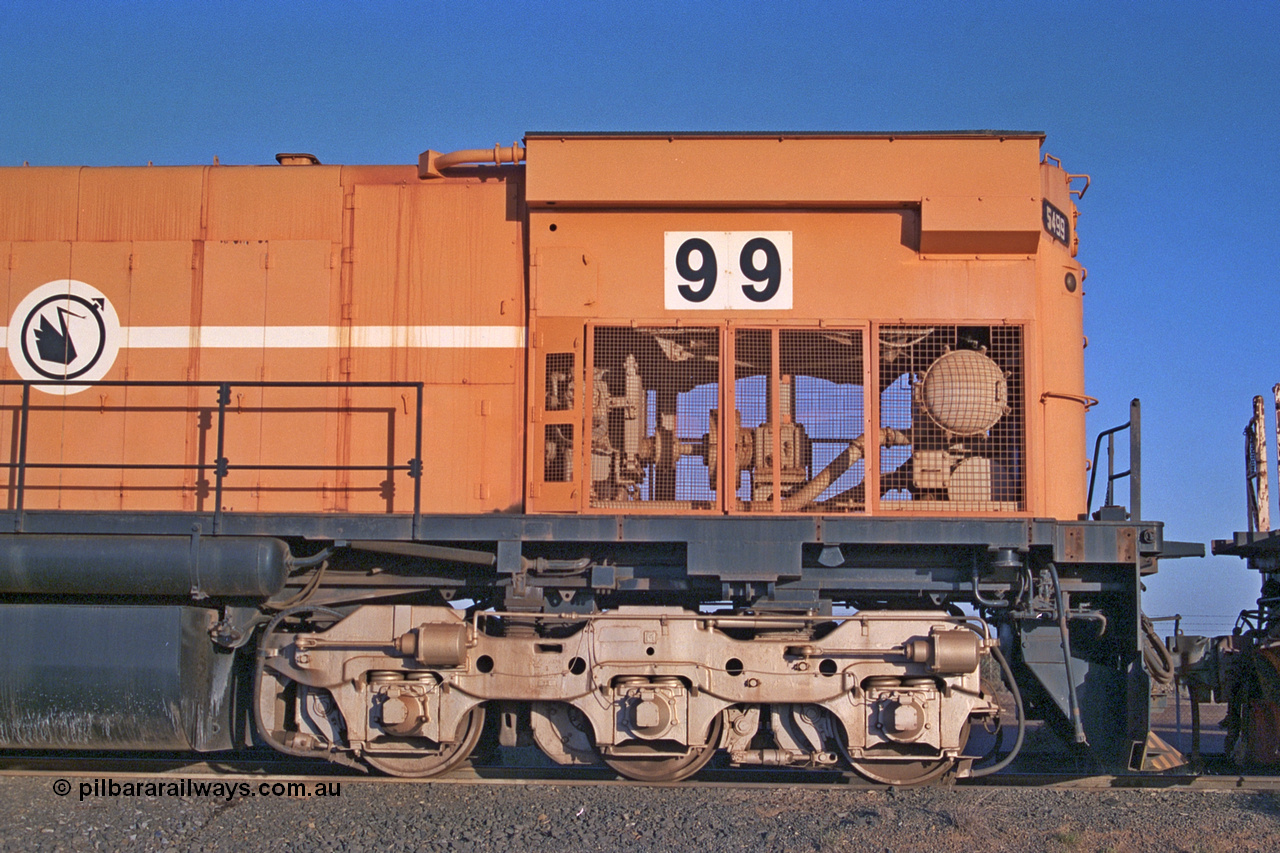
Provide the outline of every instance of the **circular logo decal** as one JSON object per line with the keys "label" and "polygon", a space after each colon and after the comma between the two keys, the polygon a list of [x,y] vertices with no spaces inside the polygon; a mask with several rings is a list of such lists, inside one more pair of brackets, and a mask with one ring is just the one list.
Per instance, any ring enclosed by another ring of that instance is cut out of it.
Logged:
{"label": "circular logo decal", "polygon": [[11,361],[21,378],[29,380],[49,380],[54,384],[35,386],[48,393],[69,394],[85,390],[87,383],[101,379],[112,368],[118,353],[121,335],[118,317],[113,306],[103,293],[84,282],[64,279],[47,283],[35,289],[19,302],[8,325],[7,346]]}

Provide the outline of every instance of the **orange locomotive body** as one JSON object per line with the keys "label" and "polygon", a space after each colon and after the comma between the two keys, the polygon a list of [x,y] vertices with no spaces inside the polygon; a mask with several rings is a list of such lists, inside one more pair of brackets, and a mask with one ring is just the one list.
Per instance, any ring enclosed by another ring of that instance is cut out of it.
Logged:
{"label": "orange locomotive body", "polygon": [[[647,511],[686,512],[976,512],[1073,519],[1085,509],[1081,290],[1069,234],[1074,213],[1065,172],[1038,159],[1038,136],[966,138],[706,138],[530,137],[526,171],[421,179],[413,168],[329,166],[15,169],[5,172],[0,244],[9,317],[7,378],[54,382],[35,386],[26,460],[98,467],[29,468],[24,494],[26,509],[209,511],[215,452],[216,389],[102,385],[116,380],[347,383],[424,382],[422,505],[425,513]],[[237,473],[225,479],[223,507],[230,512],[405,512],[411,509],[403,472],[338,470],[402,464],[414,454],[416,403],[404,389],[244,387],[233,388],[223,454]],[[803,504],[791,499],[854,440],[860,493],[832,503],[828,487]],[[752,238],[767,241],[749,261],[779,264],[777,293],[769,293],[764,268],[733,269]],[[40,357],[40,325],[73,345],[75,359]],[[639,357],[639,386],[652,400],[626,399],[625,356]],[[702,300],[688,299],[706,280],[679,276],[695,267],[722,270]],[[937,401],[914,400],[908,380],[939,362],[926,387]],[[1050,206],[1064,217],[1064,240],[1053,240],[1041,216]],[[899,444],[924,412],[927,448]],[[710,239],[723,257],[680,248]],[[316,466],[314,471],[262,471],[272,465]],[[164,471],[128,468],[146,462],[176,466]],[[821,395],[838,395],[841,409],[831,413]],[[22,391],[10,384],[5,401],[12,407]],[[740,465],[709,465],[716,453]],[[952,349],[976,354],[938,361]],[[897,470],[914,454],[916,472]]]}
{"label": "orange locomotive body", "polygon": [[[1039,133],[679,135],[528,134],[522,147],[421,156],[418,167],[335,167],[295,154],[264,167],[0,169],[0,289],[8,317],[0,441],[11,535],[0,536],[0,592],[21,645],[39,660],[41,631],[110,632],[132,620],[152,626],[135,647],[88,662],[63,690],[66,726],[41,739],[16,712],[0,724],[0,745],[226,747],[248,709],[202,681],[189,720],[159,724],[142,713],[135,738],[73,737],[77,697],[106,689],[89,671],[113,671],[177,631],[184,639],[156,689],[156,705],[190,692],[190,671],[213,671],[217,647],[258,656],[249,741],[408,774],[438,772],[461,760],[480,737],[485,708],[502,708],[504,745],[531,738],[560,764],[603,760],[635,778],[683,778],[721,749],[737,763],[824,765],[842,759],[875,780],[922,781],[971,766],[964,749],[970,722],[999,714],[991,699],[946,700],[1007,637],[1007,681],[1029,691],[1026,713],[1040,714],[1117,763],[1151,767],[1137,579],[1162,552],[1161,525],[1115,511],[1087,519],[1081,265],[1077,261],[1072,176],[1041,155]],[[691,665],[685,638],[658,652],[669,622],[720,608],[725,661]],[[876,621],[881,669],[859,671],[835,605]],[[844,672],[842,698],[769,685],[814,657],[824,679]],[[373,663],[329,651],[338,638],[395,648]],[[0,688],[20,693],[40,671],[10,658]],[[520,677],[555,674],[585,683],[531,689]],[[750,670],[761,694],[712,684]],[[566,637],[591,636],[597,645],[559,660]],[[607,713],[580,704],[579,686],[605,694]],[[471,600],[470,621],[456,621],[448,600]],[[975,634],[955,604],[983,613]]]}
{"label": "orange locomotive body", "polygon": [[[27,509],[210,511],[216,443],[209,411],[218,409],[216,388],[88,385],[82,380],[359,382],[422,381],[434,460],[424,472],[424,510],[435,512],[519,511],[525,322],[522,224],[511,215],[513,186],[501,180],[420,183],[412,167],[346,168],[311,166],[7,170],[0,244],[11,323],[7,377],[39,380],[44,372],[71,377],[56,385],[36,386],[26,450],[29,461],[105,466],[91,469],[30,469],[25,484]],[[414,455],[416,408],[413,390],[330,388],[235,387],[228,409],[223,456],[240,469],[226,480],[223,505],[235,512],[405,512],[413,495],[394,471],[335,471],[339,466],[398,466]],[[34,341],[43,317],[58,332],[59,312],[77,358],[42,360]],[[103,332],[90,309],[38,299],[18,315],[15,308],[31,293],[81,292],[113,315]],[[110,463],[182,465],[165,471],[110,467]],[[262,472],[259,465],[308,465],[316,470]],[[13,406],[21,390],[9,385],[5,402]]]}

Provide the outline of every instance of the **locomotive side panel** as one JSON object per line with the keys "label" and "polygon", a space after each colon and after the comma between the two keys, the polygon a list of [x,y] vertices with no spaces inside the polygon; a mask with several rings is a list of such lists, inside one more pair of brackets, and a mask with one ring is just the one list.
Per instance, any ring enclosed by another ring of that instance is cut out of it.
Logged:
{"label": "locomotive side panel", "polygon": [[[214,168],[207,170],[207,201],[201,217],[206,226],[200,261],[199,303],[189,313],[198,318],[190,344],[200,361],[191,375],[205,381],[258,382],[322,382],[334,380],[337,358],[324,331],[332,325],[339,292],[339,272],[334,256],[341,243],[342,169],[320,166],[303,168]],[[319,511],[332,507],[333,474],[325,471],[261,471],[263,465],[325,465],[335,459],[327,437],[335,429],[337,394],[329,389],[262,388],[247,385],[230,387],[225,414],[223,456],[231,467],[223,484],[222,507],[229,511]],[[196,498],[204,509],[214,508],[213,469],[217,460],[217,391],[209,387],[198,391],[196,463],[207,467],[199,473]]]}
{"label": "locomotive side panel", "polygon": [[[531,136],[528,182],[533,334],[530,386],[541,393],[554,360],[565,360],[575,338],[583,338],[583,359],[573,367],[579,386],[531,412],[528,440],[531,505],[542,511],[726,511],[1013,514],[1074,518],[1084,509],[1081,323],[1077,293],[1067,311],[1047,297],[1060,289],[1064,260],[1041,226],[1042,182],[1036,140],[748,139],[718,140]],[[823,396],[846,410],[839,431],[802,422],[800,409]],[[854,374],[835,376],[832,365],[841,359]],[[566,408],[576,398],[584,409],[566,420]]]}
{"label": "locomotive side panel", "polygon": [[[29,241],[13,241],[10,250],[9,300],[11,316],[16,312],[25,296],[46,283],[69,280],[71,269],[71,244],[68,240],[38,239]],[[32,392],[32,420],[44,423],[44,428],[28,431],[28,453],[46,459],[58,459],[61,455],[61,437],[65,399],[61,396],[46,396]],[[28,506],[35,508],[59,508],[60,472],[47,469],[32,469],[27,472],[26,487]],[[8,453],[15,455],[20,432],[19,417],[22,395],[21,388],[9,387],[6,391],[6,420],[11,422],[11,439],[6,445]],[[6,333],[11,355],[6,361],[12,362],[15,329],[12,321]],[[9,505],[15,506],[17,495],[15,471],[10,482]],[[16,379],[11,362],[7,376]]]}
{"label": "locomotive side panel", "polygon": [[[201,283],[194,262],[193,240],[131,242],[131,297],[127,316],[120,320],[132,332],[118,359],[123,362],[123,377],[180,383],[196,375],[198,350],[182,348],[159,349],[135,345],[146,342],[142,328],[172,326],[178,317],[184,326],[198,325],[199,299],[192,300]],[[189,408],[197,405],[198,397],[188,389],[176,387],[136,387],[105,389],[109,395],[119,397],[124,419],[122,463],[127,466],[162,463],[195,464],[199,422],[189,414]],[[125,467],[122,472],[121,509],[132,510],[195,509],[197,473],[193,470],[175,471]]]}
{"label": "locomotive side panel", "polygon": [[[1018,133],[1006,136],[965,134],[951,140],[940,133],[921,138],[889,134],[705,136],[690,134],[676,136],[528,134],[527,198],[531,208],[553,204],[560,207],[738,207],[764,204],[775,207],[846,206],[851,202],[867,206],[928,198],[986,199],[985,204],[1008,199],[1019,209],[1038,194],[1039,134]],[[977,233],[997,236],[1002,243],[1016,233],[1024,251],[1035,249],[1038,210],[1034,201],[1030,205],[1031,222],[1020,219],[1012,230],[1008,218],[990,213],[968,218],[964,233],[974,233],[975,220],[981,219]]]}
{"label": "locomotive side panel", "polygon": [[[512,210],[512,189],[506,182],[448,182],[405,186],[355,187],[350,374],[355,381],[425,381],[424,450],[433,460],[423,473],[424,512],[483,512],[519,509],[522,449],[519,430],[524,362],[524,271],[522,226]],[[402,461],[413,456],[414,419],[396,390],[394,422],[379,422],[352,411],[349,435],[351,464],[385,464],[389,430],[395,430],[394,459]],[[354,511],[387,511],[373,477],[353,474],[347,509]],[[383,457],[366,462],[368,451]]]}
{"label": "locomotive side panel", "polygon": [[[118,460],[123,452],[125,417],[120,389],[103,387],[66,395],[53,403],[62,407],[59,429],[61,436],[56,461],[73,466],[101,464]],[[92,282],[114,309],[118,319],[122,313],[127,318],[132,299],[130,260],[132,246],[127,242],[77,242],[70,243],[70,280],[77,282]],[[56,507],[114,511],[122,506],[121,471],[116,468],[68,468],[58,471]],[[79,341],[79,351],[69,366],[75,366],[92,342],[86,340],[80,331],[93,317],[81,302],[58,310],[59,319],[67,319],[66,347],[71,347]],[[106,378],[124,378],[124,365],[117,360]],[[50,315],[42,311],[42,321]],[[50,326],[43,330],[54,333]]]}
{"label": "locomotive side panel", "polygon": [[[425,381],[426,445],[451,463],[429,468],[422,510],[444,512],[519,509],[521,447],[517,431],[523,363],[523,250],[512,190],[503,182],[404,186],[410,169],[311,167],[6,170],[3,226],[10,379],[54,380],[31,391],[26,451],[24,508],[213,510],[219,456],[225,461],[221,509],[243,512],[412,512],[414,484],[404,467],[415,454],[417,399],[412,387],[350,387],[352,383]],[[20,458],[21,389],[5,387],[7,462]],[[174,384],[166,387],[112,385],[127,380]],[[15,472],[9,471],[9,505],[16,502]],[[273,382],[310,383],[313,387],[262,387]],[[224,394],[209,383],[233,382]]]}
{"label": "locomotive side panel", "polygon": [[1076,261],[1076,208],[1072,200],[1071,176],[1047,162],[1040,167],[1043,198],[1042,215],[1045,220],[1037,274],[1038,313],[1040,317],[1040,356],[1035,359],[1041,374],[1041,387],[1036,407],[1043,420],[1045,505],[1048,516],[1069,520],[1086,505],[1087,440],[1084,415],[1092,399],[1086,396],[1082,364],[1085,341],[1083,330],[1084,267]]}
{"label": "locomotive side panel", "polygon": [[[0,170],[0,190],[7,202],[0,206],[0,245],[4,246],[1,281],[5,282],[6,318],[23,293],[52,278],[66,278],[70,270],[69,242],[75,235],[75,216],[76,170],[49,168]],[[3,422],[4,447],[12,448],[18,440],[17,406],[21,400],[21,389],[6,386],[3,390],[4,412]],[[50,484],[58,481],[46,472],[33,472],[29,481],[39,492],[33,491],[32,498],[42,502],[48,500]],[[14,506],[16,471],[7,472],[7,506]],[[5,378],[15,378],[10,360],[6,357],[3,368]],[[61,411],[50,415],[60,420]]]}

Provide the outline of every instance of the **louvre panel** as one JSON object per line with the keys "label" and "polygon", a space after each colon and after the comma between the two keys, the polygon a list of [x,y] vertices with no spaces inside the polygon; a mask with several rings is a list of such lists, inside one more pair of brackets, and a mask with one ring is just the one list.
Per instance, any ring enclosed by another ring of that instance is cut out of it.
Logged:
{"label": "louvre panel", "polygon": [[82,170],[79,203],[79,241],[191,241],[201,239],[201,213],[205,167],[155,167],[146,169],[126,168],[95,168]]}
{"label": "louvre panel", "polygon": [[80,168],[70,167],[27,167],[16,169],[0,169],[0,241],[27,242],[71,241],[76,239]]}
{"label": "louvre panel", "polygon": [[341,167],[317,166],[302,168],[266,167],[223,167],[210,169],[208,173],[208,240],[223,241],[308,240],[341,242],[343,191],[340,181]]}
{"label": "louvre panel", "polygon": [[707,462],[714,443],[709,436],[719,403],[720,335],[716,328],[664,328],[596,327],[593,339],[591,414],[590,505],[594,508],[648,508],[666,510],[715,509],[718,502],[714,470]]}
{"label": "louvre panel", "polygon": [[1022,329],[1015,326],[883,326],[879,333],[880,445],[881,508],[937,512],[1019,511],[1025,507],[1024,420],[1025,404]]}

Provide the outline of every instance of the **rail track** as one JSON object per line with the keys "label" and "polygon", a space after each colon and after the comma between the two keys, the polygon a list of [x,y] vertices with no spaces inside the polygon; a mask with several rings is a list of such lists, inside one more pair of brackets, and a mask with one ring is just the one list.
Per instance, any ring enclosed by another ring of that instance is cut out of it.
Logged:
{"label": "rail track", "polygon": [[[273,757],[192,760],[188,758],[121,755],[59,757],[31,754],[0,755],[0,777],[45,776],[52,778],[110,778],[114,779],[171,778],[236,780],[327,781],[337,780],[358,784],[397,784],[498,785],[548,784],[564,786],[761,788],[784,786],[811,788],[842,787],[871,790],[891,787],[866,780],[852,772],[707,768],[690,780],[668,783],[642,782],[621,778],[608,769],[469,765],[426,780],[364,774],[335,765]],[[1006,772],[983,778],[952,780],[958,788],[1058,788],[1087,790],[1280,791],[1280,776],[1235,773],[1223,760],[1210,760],[1207,770],[1197,773],[1172,771],[1166,774],[1120,775],[1054,768],[1052,761],[1036,762],[1034,769]]]}

